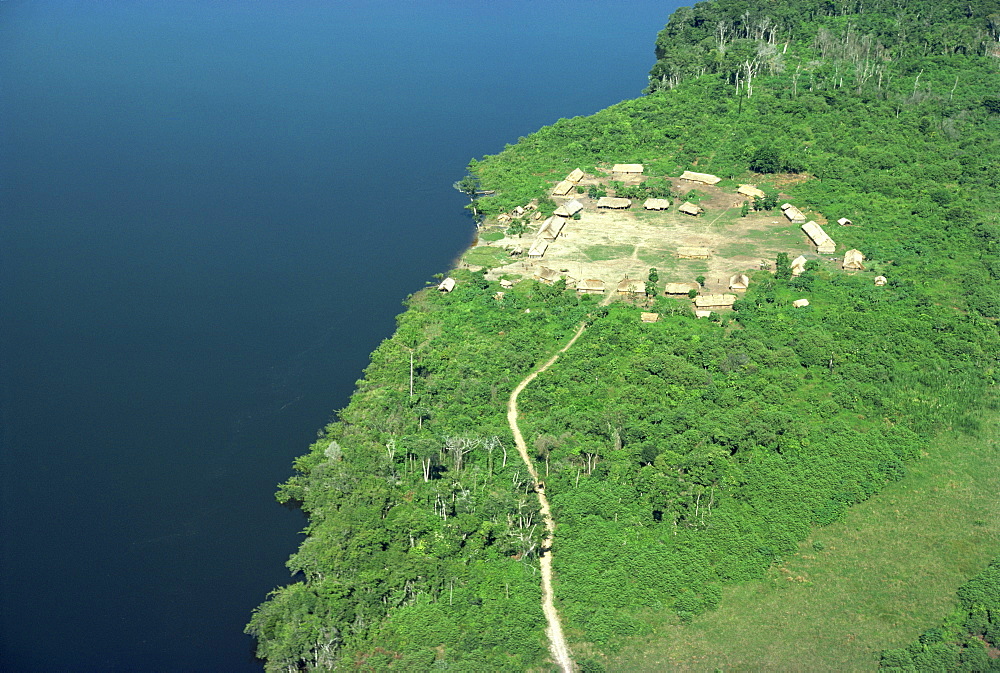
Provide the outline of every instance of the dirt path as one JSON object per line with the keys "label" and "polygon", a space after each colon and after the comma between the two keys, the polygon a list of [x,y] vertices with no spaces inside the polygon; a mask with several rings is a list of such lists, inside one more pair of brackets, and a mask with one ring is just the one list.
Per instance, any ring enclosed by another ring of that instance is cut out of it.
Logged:
{"label": "dirt path", "polygon": [[[552,548],[555,525],[544,489],[537,486],[542,483],[528,452],[527,447],[518,425],[517,398],[530,382],[556,362],[561,354],[567,351],[585,331],[587,323],[583,322],[571,339],[544,364],[526,377],[512,392],[507,405],[507,418],[514,437],[517,449],[535,484],[541,512],[546,529],[546,536],[542,544],[540,563],[542,583],[542,607],[548,624],[546,632],[550,642],[550,651],[554,660],[564,673],[572,673],[574,666],[569,649],[564,638],[560,619],[554,604],[554,595],[552,585]],[[614,297],[613,293],[609,293],[599,305],[604,306],[609,304]]]}

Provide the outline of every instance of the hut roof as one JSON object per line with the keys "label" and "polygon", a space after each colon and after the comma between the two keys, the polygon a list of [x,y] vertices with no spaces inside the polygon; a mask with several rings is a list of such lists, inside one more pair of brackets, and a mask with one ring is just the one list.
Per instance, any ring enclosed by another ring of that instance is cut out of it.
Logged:
{"label": "hut roof", "polygon": [[558,236],[565,224],[566,220],[565,218],[553,215],[546,219],[538,231],[538,236],[551,240],[555,240]]}
{"label": "hut roof", "polygon": [[641,321],[644,323],[654,323],[658,321],[659,315],[658,313],[650,312],[642,312],[640,315]]}
{"label": "hut roof", "polygon": [[837,221],[839,225],[844,226],[848,226],[853,224],[852,220],[849,219],[845,217],[843,217],[837,220]]}
{"label": "hut roof", "polygon": [[570,217],[583,210],[583,204],[576,199],[574,199],[558,207],[554,212],[555,215],[562,217]]}
{"label": "hut roof", "polygon": [[680,177],[684,180],[692,181],[710,185],[714,185],[721,181],[721,178],[714,175],[689,171],[684,171]]}
{"label": "hut roof", "polygon": [[563,180],[556,185],[553,189],[552,194],[555,196],[564,196],[574,189],[575,186],[573,182],[567,180]]}
{"label": "hut roof", "polygon": [[881,287],[890,281],[889,280],[889,279],[884,276],[875,276],[875,284]]}
{"label": "hut roof", "polygon": [[755,198],[765,198],[765,193],[753,185],[740,185],[737,191],[738,193]]}
{"label": "hut roof", "polygon": [[673,283],[666,283],[664,289],[665,294],[687,295],[692,290],[697,290],[701,287],[698,283],[690,282],[677,282]]}
{"label": "hut roof", "polygon": [[699,296],[695,298],[695,306],[700,308],[705,307],[719,307],[732,306],[737,299],[735,294],[712,294]]}
{"label": "hut roof", "polygon": [[695,310],[696,318],[707,318],[711,316],[712,311],[708,310]]}
{"label": "hut roof", "polygon": [[647,210],[665,210],[669,208],[671,204],[670,199],[650,198],[644,202],[643,207]]}
{"label": "hut roof", "polygon": [[551,283],[556,281],[560,278],[561,274],[557,271],[547,267],[540,267],[535,275],[541,281]]}
{"label": "hut roof", "polygon": [[807,261],[805,257],[800,255],[791,261],[791,268],[792,274],[796,276],[801,275],[804,271],[804,267]]}
{"label": "hut roof", "polygon": [[577,285],[577,291],[582,292],[599,292],[603,293],[605,288],[603,281],[598,279],[587,279],[579,282]]}
{"label": "hut roof", "polygon": [[677,252],[678,256],[684,258],[707,258],[711,256],[710,250],[708,248],[700,247],[687,247],[684,246],[678,247]]}
{"label": "hut roof", "polygon": [[780,209],[783,211],[787,210],[788,208],[792,207],[792,204],[786,202],[786,203],[781,204]]}
{"label": "hut roof", "polygon": [[617,290],[620,293],[625,293],[644,294],[646,290],[646,285],[644,281],[626,278],[618,283]]}
{"label": "hut roof", "polygon": [[626,198],[610,197],[600,197],[597,203],[597,208],[602,208],[625,209],[630,207],[632,203],[631,200]]}
{"label": "hut roof", "polygon": [[500,286],[506,289],[511,289],[514,285],[513,281],[512,281],[508,279],[501,279],[500,282]]}
{"label": "hut roof", "polygon": [[745,274],[734,274],[729,281],[729,288],[732,290],[746,290],[750,282],[748,276]]}
{"label": "hut roof", "polygon": [[641,174],[644,170],[644,166],[641,164],[615,164],[612,169],[612,173]]}
{"label": "hut roof", "polygon": [[542,257],[547,249],[549,243],[543,239],[535,240],[528,252],[528,257]]}
{"label": "hut roof", "polygon": [[813,220],[801,225],[802,229],[817,247],[818,251],[823,252],[835,252],[835,245],[833,241],[825,231]]}
{"label": "hut roof", "polygon": [[864,256],[858,249],[852,249],[845,252],[842,268],[846,270],[862,270],[866,267],[863,266]]}
{"label": "hut roof", "polygon": [[678,207],[678,211],[687,214],[696,216],[704,212],[704,211],[701,207],[686,201]]}
{"label": "hut roof", "polygon": [[525,208],[521,206],[517,206],[512,211],[513,215],[517,216],[521,216],[526,212]]}
{"label": "hut roof", "polygon": [[449,277],[443,280],[437,287],[437,289],[443,292],[451,292],[456,285],[456,279]]}
{"label": "hut roof", "polygon": [[789,207],[783,207],[784,214],[789,221],[793,223],[804,223],[806,218],[803,213],[797,208],[789,204],[785,204]]}
{"label": "hut roof", "polygon": [[809,306],[810,304],[809,300],[805,298],[800,299],[792,301],[792,306],[798,308]]}
{"label": "hut roof", "polygon": [[584,172],[579,168],[575,168],[566,178],[567,181],[570,181],[575,183],[580,181],[584,176]]}

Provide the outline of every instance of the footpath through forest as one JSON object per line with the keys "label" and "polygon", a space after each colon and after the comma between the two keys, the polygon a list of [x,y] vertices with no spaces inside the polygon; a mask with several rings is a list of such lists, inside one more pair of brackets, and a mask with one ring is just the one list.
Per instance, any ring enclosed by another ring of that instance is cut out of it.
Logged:
{"label": "footpath through forest", "polygon": [[[542,607],[548,624],[546,632],[550,642],[550,651],[556,663],[564,673],[572,673],[574,666],[569,650],[564,638],[560,619],[554,604],[554,596],[552,580],[552,547],[554,536],[555,524],[544,489],[518,425],[517,398],[530,382],[556,362],[561,354],[567,351],[585,331],[587,323],[583,322],[579,327],[573,337],[545,363],[522,380],[512,392],[507,405],[507,418],[519,453],[535,484],[541,512],[546,529],[546,536],[543,542],[540,557],[540,564],[542,588]],[[609,294],[600,305],[607,305],[613,297]]]}

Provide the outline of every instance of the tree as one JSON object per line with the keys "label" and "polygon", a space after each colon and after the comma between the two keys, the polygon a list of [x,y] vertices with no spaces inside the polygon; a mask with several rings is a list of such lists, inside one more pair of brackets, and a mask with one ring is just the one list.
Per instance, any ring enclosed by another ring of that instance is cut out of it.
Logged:
{"label": "tree", "polygon": [[789,256],[786,252],[777,253],[776,264],[775,278],[781,280],[786,280],[790,278],[792,272],[790,264]]}
{"label": "tree", "polygon": [[771,174],[781,172],[783,165],[779,152],[774,148],[770,146],[762,146],[755,151],[751,159],[749,166],[750,170],[759,173]]}
{"label": "tree", "polygon": [[648,277],[648,281],[652,283],[656,283],[659,279],[658,272],[655,267],[649,269]]}

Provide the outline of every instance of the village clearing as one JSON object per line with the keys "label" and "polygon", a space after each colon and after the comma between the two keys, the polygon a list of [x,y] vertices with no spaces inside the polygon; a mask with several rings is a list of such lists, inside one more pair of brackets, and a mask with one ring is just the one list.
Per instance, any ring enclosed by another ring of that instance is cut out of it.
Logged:
{"label": "village clearing", "polygon": [[[478,242],[462,259],[471,269],[488,267],[490,279],[535,278],[542,266],[562,273],[570,282],[588,279],[600,279],[611,292],[623,278],[645,280],[651,268],[657,268],[660,284],[692,281],[700,275],[706,278],[702,294],[728,291],[728,281],[733,274],[760,268],[763,261],[772,268],[776,254],[786,251],[792,259],[801,253],[811,260],[820,258],[798,224],[790,223],[777,208],[772,212],[751,212],[745,217],[739,216],[745,197],[729,189],[687,182],[673,177],[672,182],[679,192],[685,193],[693,188],[702,194],[699,204],[706,212],[696,217],[677,212],[677,202],[667,211],[646,211],[638,201],[627,210],[596,209],[596,200],[575,193],[553,199],[560,205],[575,199],[585,205],[579,220],[569,219],[556,240],[550,242],[542,259],[529,259],[527,253],[543,220],[531,220],[530,229],[519,237],[505,237],[493,241],[485,240],[482,234],[493,232],[489,239],[506,230],[506,225],[486,224]],[[708,248],[710,256],[704,259],[684,259],[677,256],[680,247]],[[510,255],[516,249],[524,250],[522,255]],[[812,218],[825,222],[813,213]]]}

